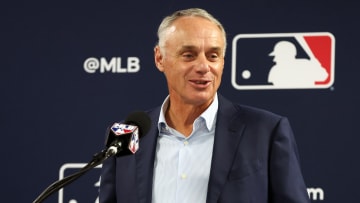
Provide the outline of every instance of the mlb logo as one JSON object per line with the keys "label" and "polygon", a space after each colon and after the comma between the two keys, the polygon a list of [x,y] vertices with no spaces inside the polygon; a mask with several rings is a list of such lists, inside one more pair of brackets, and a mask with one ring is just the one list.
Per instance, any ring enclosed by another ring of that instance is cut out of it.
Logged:
{"label": "mlb logo", "polygon": [[136,153],[139,148],[139,133],[138,128],[132,133],[128,147],[129,150],[134,154]]}
{"label": "mlb logo", "polygon": [[118,123],[114,123],[112,127],[111,128],[112,132],[116,135],[117,135],[117,136],[131,133],[138,127],[131,125]]}
{"label": "mlb logo", "polygon": [[306,89],[327,88],[331,87],[334,82],[335,40],[333,34],[326,32],[316,33],[284,33],[252,34],[240,34],[234,37],[232,44],[232,58],[231,81],[234,88],[240,90],[280,89]]}

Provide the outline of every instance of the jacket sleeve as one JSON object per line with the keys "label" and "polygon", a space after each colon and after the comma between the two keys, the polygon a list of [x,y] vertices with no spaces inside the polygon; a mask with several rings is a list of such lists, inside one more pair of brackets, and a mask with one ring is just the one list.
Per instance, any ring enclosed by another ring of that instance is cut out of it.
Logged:
{"label": "jacket sleeve", "polygon": [[272,135],[271,139],[270,144],[269,177],[270,181],[269,185],[271,202],[276,203],[309,203],[310,201],[304,181],[301,170],[297,146],[293,133],[287,118],[281,118]]}

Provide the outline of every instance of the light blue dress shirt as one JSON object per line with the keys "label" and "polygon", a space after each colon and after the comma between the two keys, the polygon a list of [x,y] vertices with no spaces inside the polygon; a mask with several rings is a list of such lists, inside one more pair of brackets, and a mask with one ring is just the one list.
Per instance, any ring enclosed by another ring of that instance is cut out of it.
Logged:
{"label": "light blue dress shirt", "polygon": [[169,104],[169,97],[166,98],[162,106],[158,123],[159,135],[156,150],[154,169],[152,203],[205,203],[206,199],[211,163],[214,140],[216,116],[218,108],[218,99],[216,94],[214,100],[207,110],[202,113],[194,122],[193,126],[193,130],[189,137],[186,137],[174,129],[168,126],[165,119],[165,113]]}

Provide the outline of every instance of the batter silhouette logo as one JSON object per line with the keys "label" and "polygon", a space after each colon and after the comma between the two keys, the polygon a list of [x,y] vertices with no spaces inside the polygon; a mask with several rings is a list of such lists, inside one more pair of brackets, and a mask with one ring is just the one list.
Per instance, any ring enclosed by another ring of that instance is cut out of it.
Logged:
{"label": "batter silhouette logo", "polygon": [[232,60],[231,81],[234,88],[240,90],[280,89],[325,89],[330,87],[334,84],[335,38],[330,32],[315,32],[313,33],[279,33],[257,34],[239,34],[234,37],[232,44]]}

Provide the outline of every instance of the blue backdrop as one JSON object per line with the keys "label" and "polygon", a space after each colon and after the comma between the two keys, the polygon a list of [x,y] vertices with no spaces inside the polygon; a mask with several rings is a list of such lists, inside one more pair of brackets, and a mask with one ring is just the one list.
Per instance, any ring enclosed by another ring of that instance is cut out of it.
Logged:
{"label": "blue backdrop", "polygon": [[[360,112],[359,80],[360,70],[357,63],[360,44],[359,12],[358,7],[348,2],[271,0],[244,1],[159,1],[151,2],[142,0],[104,1],[87,0],[68,3],[61,1],[1,3],[1,47],[0,88],[1,92],[0,125],[2,163],[0,171],[2,183],[0,202],[32,202],[48,185],[62,177],[73,173],[90,160],[93,154],[102,150],[104,145],[106,127],[122,119],[135,110],[145,110],[161,104],[167,93],[165,78],[155,68],[153,56],[157,27],[163,17],[176,10],[191,7],[205,8],[223,23],[228,35],[228,47],[222,85],[219,92],[233,101],[266,109],[288,117],[292,125],[298,144],[303,172],[311,201],[326,203],[357,202],[360,196],[358,191],[360,164],[357,156],[360,152],[359,143],[358,117]],[[275,43],[282,40],[293,41],[301,57],[318,59],[331,75],[328,80],[308,88],[293,87],[282,89],[267,83],[267,74],[273,62],[269,55]],[[100,169],[96,168],[72,184],[48,198],[46,202],[63,202],[69,203],[96,202]],[[305,44],[299,42],[298,38],[307,39]]]}

